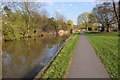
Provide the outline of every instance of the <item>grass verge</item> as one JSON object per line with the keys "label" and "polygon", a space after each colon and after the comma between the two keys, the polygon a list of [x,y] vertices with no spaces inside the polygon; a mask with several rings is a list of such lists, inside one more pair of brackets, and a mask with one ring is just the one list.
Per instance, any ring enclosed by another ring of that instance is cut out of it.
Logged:
{"label": "grass verge", "polygon": [[97,54],[101,60],[102,62],[105,66],[108,72],[112,79],[113,78],[118,78],[118,74],[119,76],[118,71],[118,67],[119,63],[118,56],[118,36],[114,34],[118,34],[117,33],[113,33],[112,35],[112,32],[110,36],[110,33],[107,33],[103,34],[105,33],[100,33],[100,34],[96,32],[94,33],[88,32],[86,33],[90,41],[90,42],[94,48]]}
{"label": "grass verge", "polygon": [[79,35],[80,37],[79,33],[75,33],[77,34],[73,34],[70,39],[71,40],[68,40],[66,44],[58,55],[47,70],[45,72],[42,76],[41,78],[48,78],[46,79],[53,78],[64,78],[66,76],[69,65],[71,61],[71,59],[73,55],[74,48],[75,48],[77,43],[79,39]]}

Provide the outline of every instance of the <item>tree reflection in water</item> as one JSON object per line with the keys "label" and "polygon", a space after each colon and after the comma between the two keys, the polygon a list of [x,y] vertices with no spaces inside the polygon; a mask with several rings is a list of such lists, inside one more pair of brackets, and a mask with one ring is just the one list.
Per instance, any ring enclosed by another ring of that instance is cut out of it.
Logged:
{"label": "tree reflection in water", "polygon": [[22,77],[29,78],[33,78],[40,70],[50,59],[55,53],[59,47],[58,46],[61,41],[67,37],[62,36],[64,37],[58,37],[48,36],[50,37],[46,36],[48,37],[38,38],[40,37],[36,38],[30,38],[27,40],[21,39],[23,40],[15,41],[7,42],[3,42],[3,47],[2,45],[3,50],[3,54],[2,63],[3,63],[2,68],[3,69],[2,72],[3,78],[24,78]]}

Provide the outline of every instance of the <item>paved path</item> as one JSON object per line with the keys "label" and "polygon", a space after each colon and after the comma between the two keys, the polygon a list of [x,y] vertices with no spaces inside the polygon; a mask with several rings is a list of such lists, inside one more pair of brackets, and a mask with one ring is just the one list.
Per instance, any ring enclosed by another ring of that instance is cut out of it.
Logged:
{"label": "paved path", "polygon": [[77,47],[75,51],[71,65],[70,69],[69,67],[67,78],[109,78],[109,76],[106,70],[103,65],[100,61],[91,45],[90,44],[87,38],[83,33],[80,37],[80,39],[78,43]]}

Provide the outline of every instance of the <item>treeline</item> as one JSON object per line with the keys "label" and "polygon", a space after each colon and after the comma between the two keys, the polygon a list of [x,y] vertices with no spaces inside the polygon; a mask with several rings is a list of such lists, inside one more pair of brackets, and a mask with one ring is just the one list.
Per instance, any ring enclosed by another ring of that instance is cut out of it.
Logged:
{"label": "treeline", "polygon": [[105,1],[101,0],[97,0],[96,8],[95,6],[93,10],[91,13],[84,13],[78,16],[78,25],[81,27],[86,28],[87,32],[89,28],[95,28],[101,31],[105,31],[110,32],[112,27],[112,30],[116,31],[120,31],[120,1],[115,2],[115,0],[108,1],[106,0],[107,1],[103,0]]}
{"label": "treeline", "polygon": [[61,14],[57,12],[56,12],[54,17],[50,18],[49,19],[49,15],[48,12],[44,9],[42,8],[47,5],[45,3],[35,2],[3,2],[2,5],[2,10],[0,11],[2,14],[2,29],[3,39],[6,40],[16,40],[27,37],[40,36],[44,36],[45,34],[49,35],[47,34],[55,34],[57,35],[59,30],[61,29],[64,30],[68,30],[68,27],[65,17]]}

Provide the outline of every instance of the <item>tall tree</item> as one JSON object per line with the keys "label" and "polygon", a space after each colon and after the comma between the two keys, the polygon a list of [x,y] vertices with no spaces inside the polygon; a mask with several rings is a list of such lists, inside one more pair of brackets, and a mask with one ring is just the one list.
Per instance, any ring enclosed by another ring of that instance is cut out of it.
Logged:
{"label": "tall tree", "polygon": [[89,13],[88,16],[88,21],[89,19],[88,23],[91,29],[92,28],[96,28],[98,24],[98,23],[95,17],[92,13]]}
{"label": "tall tree", "polygon": [[55,12],[55,17],[54,15],[55,19],[56,20],[57,20],[58,25],[58,29],[66,29],[65,22],[66,24],[66,19],[64,15],[60,14],[59,12]]}
{"label": "tall tree", "polygon": [[49,17],[49,13],[44,9],[43,9],[39,12],[40,16]]}
{"label": "tall tree", "polygon": [[[120,0],[119,0],[118,5],[118,12],[119,10],[118,15],[119,16],[118,23],[119,31],[120,33]],[[119,34],[119,35],[120,35],[120,34]]]}
{"label": "tall tree", "polygon": [[27,29],[26,36],[30,36],[30,24],[32,23],[31,20],[33,12],[39,12],[41,8],[44,4],[39,2],[38,3],[36,2],[29,2],[29,0],[26,1],[26,0],[22,2],[11,2],[7,3],[7,7],[8,6],[12,9],[18,13],[19,11],[21,15],[22,12],[22,15],[26,23]]}
{"label": "tall tree", "polygon": [[70,27],[70,32],[72,35],[73,31],[73,21],[72,20],[68,20],[67,22]]}
{"label": "tall tree", "polygon": [[120,33],[120,0],[117,2],[114,0],[111,1],[113,6],[114,12],[118,25],[118,30]]}
{"label": "tall tree", "polygon": [[52,28],[53,26],[56,33],[56,37],[58,34],[58,24],[57,19],[56,21],[53,17],[49,19],[48,20],[48,24],[52,26]]}
{"label": "tall tree", "polygon": [[112,7],[109,2],[105,2],[101,4],[99,4],[93,9],[93,13],[99,23],[102,24],[102,25],[103,32],[106,26],[108,33],[110,30],[110,26],[115,23],[116,19],[115,21],[115,15]]}
{"label": "tall tree", "polygon": [[89,23],[88,25],[89,19],[89,13],[85,12],[86,13],[81,13],[83,14],[79,15],[77,21],[79,26],[80,25],[84,25],[85,26],[87,31],[88,31]]}

